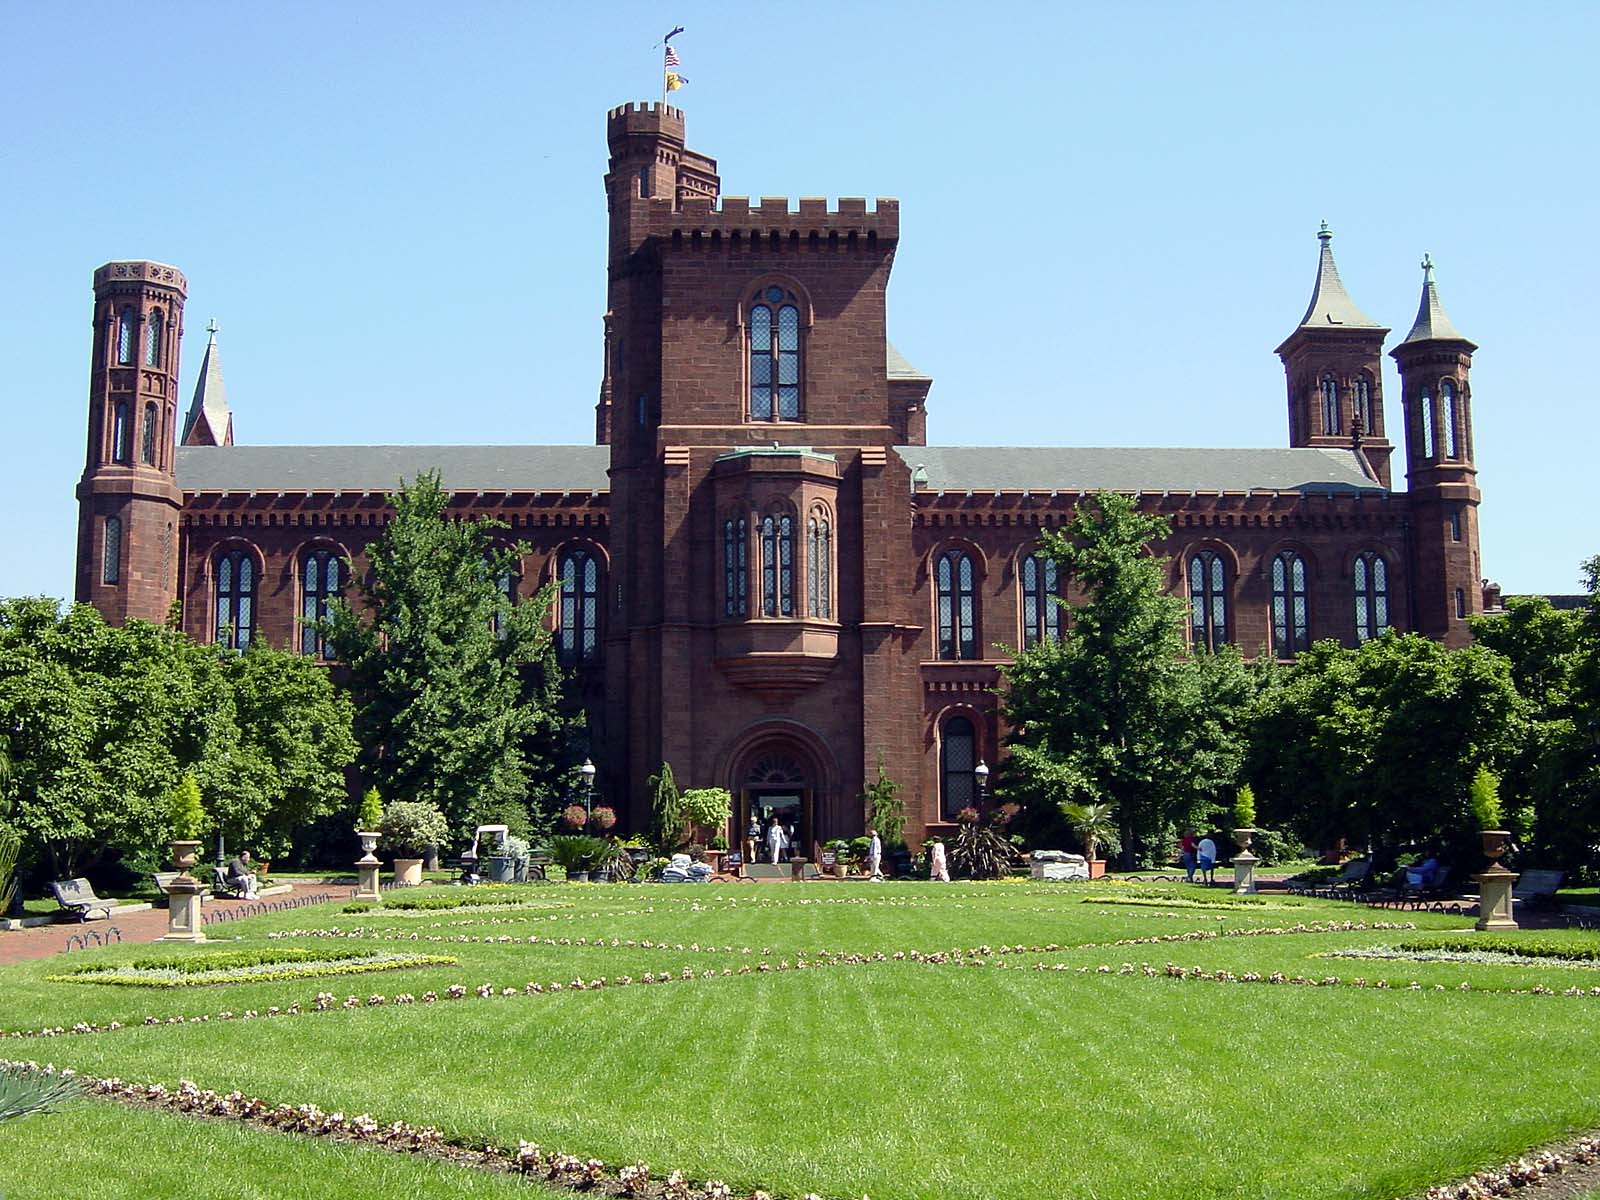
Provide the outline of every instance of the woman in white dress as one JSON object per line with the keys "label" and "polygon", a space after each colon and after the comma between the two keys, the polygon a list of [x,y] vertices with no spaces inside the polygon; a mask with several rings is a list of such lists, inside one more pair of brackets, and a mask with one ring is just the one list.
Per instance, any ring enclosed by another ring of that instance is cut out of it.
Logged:
{"label": "woman in white dress", "polygon": [[779,864],[782,852],[788,847],[789,839],[778,819],[775,815],[771,821],[767,833],[767,846],[771,864]]}

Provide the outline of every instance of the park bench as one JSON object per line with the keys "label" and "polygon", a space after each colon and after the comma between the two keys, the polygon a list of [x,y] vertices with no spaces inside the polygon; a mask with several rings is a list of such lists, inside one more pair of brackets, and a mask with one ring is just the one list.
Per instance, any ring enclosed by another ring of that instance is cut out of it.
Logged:
{"label": "park bench", "polygon": [[212,892],[214,896],[221,898],[242,898],[244,894],[244,888],[228,874],[226,866],[212,866],[213,879]]}
{"label": "park bench", "polygon": [[1564,879],[1564,872],[1558,870],[1538,869],[1523,871],[1513,888],[1513,900],[1532,908],[1539,908],[1554,905],[1556,894]]}
{"label": "park bench", "polygon": [[1372,864],[1370,858],[1359,858],[1348,863],[1340,874],[1319,888],[1313,889],[1313,894],[1326,898],[1337,898],[1344,895],[1352,895],[1364,891],[1372,870]]}
{"label": "park bench", "polygon": [[116,901],[97,897],[87,878],[74,878],[67,880],[50,882],[49,887],[61,908],[76,915],[80,921],[86,921],[96,916],[109,918],[116,905]]}

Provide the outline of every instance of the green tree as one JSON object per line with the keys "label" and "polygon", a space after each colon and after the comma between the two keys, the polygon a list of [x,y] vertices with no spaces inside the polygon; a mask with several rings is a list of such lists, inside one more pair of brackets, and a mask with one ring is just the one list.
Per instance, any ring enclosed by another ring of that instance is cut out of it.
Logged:
{"label": "green tree", "polygon": [[1061,639],[1045,639],[1018,653],[1003,673],[1011,755],[1004,787],[1034,810],[1055,813],[1063,802],[1115,804],[1125,857],[1165,855],[1171,826],[1202,819],[1236,778],[1243,754],[1242,727],[1255,684],[1235,649],[1189,657],[1182,633],[1184,603],[1164,592],[1164,561],[1146,548],[1170,532],[1164,518],[1139,512],[1134,498],[1102,492],[1079,506],[1063,532],[1043,531],[1042,548],[1087,596]]}
{"label": "green tree", "polygon": [[515,573],[526,546],[501,542],[504,523],[488,519],[454,520],[447,515],[449,499],[436,472],[429,472],[390,497],[396,513],[379,540],[368,547],[370,579],[358,584],[360,605],[334,604],[327,626],[329,644],[349,668],[358,733],[368,772],[388,797],[436,804],[463,838],[485,813],[512,802],[522,806],[536,783],[529,743],[550,734],[550,694],[539,674],[551,641],[544,624],[554,592],[547,587],[525,604],[512,604],[498,585]]}
{"label": "green tree", "polygon": [[1420,635],[1391,633],[1348,650],[1331,641],[1318,642],[1283,673],[1282,684],[1261,699],[1252,724],[1248,773],[1269,828],[1288,828],[1311,844],[1329,845],[1337,837],[1381,845],[1458,836],[1475,826],[1467,803],[1471,779],[1480,764],[1499,764],[1513,753],[1523,732],[1525,707],[1514,686],[1508,661],[1479,645],[1453,651]]}
{"label": "green tree", "polygon": [[875,778],[868,786],[863,796],[864,804],[869,825],[878,832],[885,846],[890,848],[903,845],[906,820],[903,800],[899,797],[900,785],[888,776],[881,752],[878,758]]}

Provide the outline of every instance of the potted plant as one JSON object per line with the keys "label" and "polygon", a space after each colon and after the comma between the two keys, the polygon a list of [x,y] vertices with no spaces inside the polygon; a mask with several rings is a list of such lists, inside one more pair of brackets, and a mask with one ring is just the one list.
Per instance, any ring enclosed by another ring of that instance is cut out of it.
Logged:
{"label": "potted plant", "polygon": [[547,844],[552,862],[564,869],[568,882],[587,882],[591,864],[598,860],[605,848],[605,843],[597,839],[581,835],[552,835]]}
{"label": "potted plant", "polygon": [[824,849],[832,855],[832,866],[835,877],[842,880],[848,877],[851,848],[850,842],[844,839],[837,839],[827,842]]}
{"label": "potted plant", "polygon": [[514,883],[516,866],[515,860],[508,848],[509,835],[499,834],[495,845],[490,846],[480,845],[478,853],[479,872],[485,881],[493,883]]}
{"label": "potted plant", "polygon": [[580,804],[569,804],[562,811],[561,818],[564,826],[573,831],[581,831],[589,819],[589,812]]}
{"label": "potted plant", "polygon": [[[714,838],[720,833],[724,839],[724,849],[726,845],[726,836],[732,808],[732,795],[725,789],[716,787],[687,789],[681,793],[680,802],[683,813],[693,827]],[[704,845],[700,838],[694,839]]]}
{"label": "potted plant", "polygon": [[444,840],[448,831],[448,823],[442,812],[434,805],[419,801],[395,801],[388,805],[379,824],[382,846],[394,855],[395,884],[413,886],[420,884],[424,850]]}
{"label": "potted plant", "polygon": [[589,825],[594,832],[602,834],[613,828],[617,822],[617,814],[612,807],[605,805],[595,806],[589,814]]}
{"label": "potted plant", "polygon": [[378,789],[374,786],[367,789],[358,808],[356,833],[363,853],[362,862],[375,861],[374,851],[381,835],[379,831],[383,816],[383,806]]}
{"label": "potted plant", "polygon": [[1245,783],[1237,791],[1233,810],[1234,826],[1232,834],[1240,851],[1245,853],[1249,850],[1255,829],[1256,811],[1253,789],[1249,783]]}
{"label": "potted plant", "polygon": [[195,864],[205,819],[198,782],[192,773],[186,773],[169,794],[168,802],[172,839],[169,843],[175,865],[183,877],[193,879],[188,873]]}
{"label": "potted plant", "polygon": [[1115,851],[1119,843],[1119,831],[1113,815],[1115,806],[1110,803],[1081,803],[1064,800],[1059,806],[1071,829],[1082,841],[1091,879],[1102,877],[1105,871],[1105,861],[1096,855],[1101,843]]}
{"label": "potted plant", "polygon": [[513,862],[513,882],[528,882],[530,846],[525,839],[509,834],[504,838],[503,845],[505,853]]}
{"label": "potted plant", "polygon": [[1490,861],[1492,870],[1501,870],[1499,859],[1504,853],[1511,834],[1504,826],[1502,806],[1498,793],[1498,777],[1487,767],[1480,764],[1470,786],[1469,797],[1470,805],[1480,831],[1483,852]]}

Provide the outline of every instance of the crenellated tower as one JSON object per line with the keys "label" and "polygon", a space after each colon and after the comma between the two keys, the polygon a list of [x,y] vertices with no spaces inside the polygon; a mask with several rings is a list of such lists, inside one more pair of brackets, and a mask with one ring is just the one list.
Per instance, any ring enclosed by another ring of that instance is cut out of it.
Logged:
{"label": "crenellated tower", "polygon": [[175,267],[148,261],[119,261],[106,264],[94,272],[94,307],[86,466],[76,492],[80,506],[75,598],[94,605],[113,624],[137,617],[157,624],[165,620],[176,593],[180,491],[176,480],[179,356],[186,279]]}
{"label": "crenellated tower", "polygon": [[1392,445],[1385,435],[1380,366],[1383,342],[1389,330],[1361,312],[1343,285],[1331,249],[1332,234],[1325,221],[1318,232],[1320,245],[1318,271],[1310,303],[1298,327],[1276,349],[1286,369],[1290,446],[1355,449],[1370,476],[1386,487],[1391,486]]}
{"label": "crenellated tower", "polygon": [[1423,258],[1424,281],[1417,317],[1405,339],[1391,352],[1401,375],[1407,456],[1407,476],[1413,519],[1413,587],[1416,631],[1455,647],[1471,641],[1466,618],[1483,609],[1477,509],[1481,498],[1476,482],[1471,415],[1470,368],[1476,345],[1459,333],[1442,307],[1433,278],[1433,263]]}

